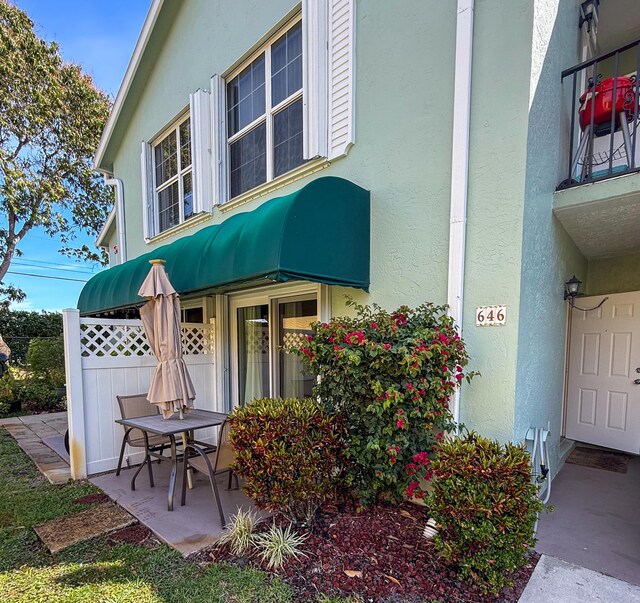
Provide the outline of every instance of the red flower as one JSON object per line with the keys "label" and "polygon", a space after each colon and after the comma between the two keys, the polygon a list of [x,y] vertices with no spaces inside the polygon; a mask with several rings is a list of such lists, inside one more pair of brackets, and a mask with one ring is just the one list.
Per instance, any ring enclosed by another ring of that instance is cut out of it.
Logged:
{"label": "red flower", "polygon": [[406,425],[405,419],[401,418],[396,421],[397,428],[398,427],[404,429]]}
{"label": "red flower", "polygon": [[388,350],[392,347],[391,346],[389,343],[385,343],[383,347],[387,350]]}
{"label": "red flower", "polygon": [[374,329],[378,329],[378,326],[376,322],[372,322],[371,324],[371,328]]}
{"label": "red flower", "polygon": [[428,452],[419,452],[421,453],[417,453],[413,458],[413,461],[418,464],[422,466],[429,464]]}
{"label": "red flower", "polygon": [[398,415],[402,415],[403,413],[403,409],[398,409],[397,412]]}
{"label": "red flower", "polygon": [[414,481],[409,484],[409,485],[406,490],[406,493],[408,498],[412,498],[414,495],[415,491],[419,486],[420,485],[418,481]]}
{"label": "red flower", "polygon": [[365,341],[365,336],[363,332],[360,331],[348,333],[345,337],[345,342],[352,345],[363,345]]}
{"label": "red flower", "polygon": [[[443,434],[444,433],[440,432],[436,435],[436,440],[441,440],[443,436]],[[440,414],[440,411],[438,411],[438,414]]]}

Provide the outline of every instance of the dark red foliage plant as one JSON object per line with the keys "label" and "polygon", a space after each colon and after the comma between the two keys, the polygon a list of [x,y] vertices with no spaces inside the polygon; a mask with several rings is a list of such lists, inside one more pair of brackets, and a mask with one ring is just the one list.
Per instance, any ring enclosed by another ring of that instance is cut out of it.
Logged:
{"label": "dark red foliage plant", "polygon": [[311,523],[318,507],[334,498],[339,476],[343,446],[341,438],[342,422],[340,418],[329,415],[315,399],[272,399],[266,398],[253,401],[243,407],[237,407],[231,415],[231,441],[235,451],[234,471],[246,481],[245,491],[261,509],[280,514],[293,523]]}

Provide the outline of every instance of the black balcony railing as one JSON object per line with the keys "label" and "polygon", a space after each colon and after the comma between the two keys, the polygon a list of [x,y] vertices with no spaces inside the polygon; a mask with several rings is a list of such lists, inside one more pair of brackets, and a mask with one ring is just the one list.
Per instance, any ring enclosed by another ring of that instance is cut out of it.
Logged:
{"label": "black balcony railing", "polygon": [[584,62],[562,72],[562,83],[571,87],[571,98],[569,153],[566,177],[558,186],[558,190],[623,174],[640,171],[640,151],[637,147],[637,134],[639,119],[639,105],[640,39]]}

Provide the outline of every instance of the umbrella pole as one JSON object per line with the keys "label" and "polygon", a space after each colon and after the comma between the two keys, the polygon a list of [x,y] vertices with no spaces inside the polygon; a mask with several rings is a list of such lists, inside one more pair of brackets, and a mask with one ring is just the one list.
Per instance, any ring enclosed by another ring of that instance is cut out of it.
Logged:
{"label": "umbrella pole", "polygon": [[[190,467],[187,472],[187,478],[189,490],[193,488],[193,482],[192,471]],[[183,445],[185,452],[185,457],[184,462],[187,462],[186,456],[186,452],[187,440],[186,435],[183,431],[182,435]]]}
{"label": "umbrella pole", "polygon": [[[193,488],[193,481],[192,470],[189,468],[187,472],[187,478],[189,490]],[[187,462],[186,455],[187,438],[185,432],[182,432],[183,447],[185,451],[185,458],[184,462]],[[184,419],[184,414],[182,408],[180,408],[179,413],[179,419],[182,420]]]}

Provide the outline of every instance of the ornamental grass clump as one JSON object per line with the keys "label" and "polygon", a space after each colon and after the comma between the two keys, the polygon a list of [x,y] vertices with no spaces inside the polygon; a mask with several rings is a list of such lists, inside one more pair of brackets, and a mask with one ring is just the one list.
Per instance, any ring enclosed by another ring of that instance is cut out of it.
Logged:
{"label": "ornamental grass clump", "polygon": [[327,413],[316,399],[272,399],[266,398],[252,401],[243,407],[237,407],[230,417],[231,426],[230,436],[235,452],[234,472],[245,480],[245,493],[254,500],[257,507],[272,513],[279,513],[292,523],[312,523],[317,508],[334,498],[339,476],[343,446],[341,437],[342,423],[340,419]]}
{"label": "ornamental grass clump", "polygon": [[252,544],[255,528],[259,520],[258,514],[251,510],[245,511],[240,508],[237,511],[230,519],[218,541],[218,546],[229,545],[230,551],[237,556],[243,556]]}
{"label": "ornamental grass clump", "polygon": [[298,534],[292,530],[291,525],[287,525],[284,529],[274,523],[268,531],[263,533],[257,534],[253,539],[253,543],[258,550],[260,558],[267,563],[267,567],[271,569],[279,569],[289,558],[298,559],[307,555],[299,549],[308,536]]}
{"label": "ornamental grass clump", "polygon": [[436,460],[431,465],[433,473],[432,491],[426,500],[431,516],[437,521],[439,534],[433,539],[437,549],[446,560],[457,566],[460,577],[476,582],[486,591],[497,593],[503,586],[512,584],[508,576],[526,562],[529,550],[535,543],[534,528],[538,513],[544,506],[537,497],[537,488],[532,482],[529,454],[524,447],[509,443],[503,446],[499,443],[482,437],[473,432],[465,436],[440,443]]}
{"label": "ornamental grass clump", "polygon": [[296,351],[303,360],[308,371],[319,377],[315,392],[329,413],[342,415],[345,421],[346,461],[345,469],[347,484],[361,504],[365,505],[380,497],[398,501],[405,497],[421,499],[425,494],[424,485],[431,475],[430,465],[435,443],[454,426],[449,406],[450,397],[464,379],[468,380],[474,375],[464,370],[468,359],[464,344],[444,306],[425,304],[413,309],[403,306],[391,314],[378,306],[360,306],[350,299],[347,304],[355,308],[355,317],[334,318],[328,323],[314,323],[315,334],[308,336],[306,344]]}

